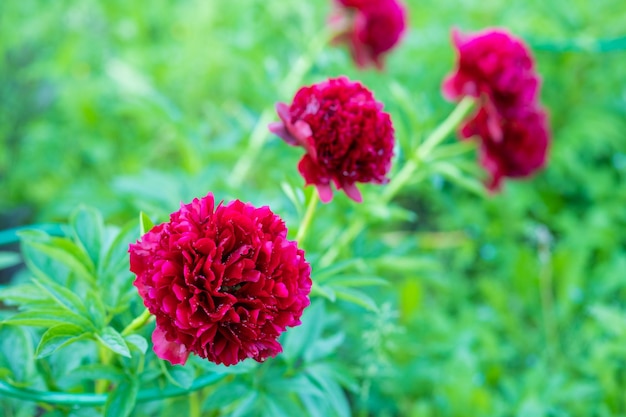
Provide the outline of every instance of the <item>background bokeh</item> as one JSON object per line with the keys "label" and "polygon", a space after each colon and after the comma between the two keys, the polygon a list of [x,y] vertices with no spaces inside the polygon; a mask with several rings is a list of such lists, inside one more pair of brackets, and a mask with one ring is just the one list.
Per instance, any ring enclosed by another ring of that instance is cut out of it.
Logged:
{"label": "background bokeh", "polygon": [[[388,207],[376,202],[381,187],[364,186],[365,203],[357,206],[342,195],[318,210],[306,250],[321,255],[332,249],[343,262],[358,260],[391,284],[368,292],[379,307],[374,313],[354,304],[326,302],[328,334],[346,334],[340,343],[327,345],[334,359],[354,380],[344,390],[353,416],[626,416],[626,96],[626,6],[622,0],[511,0],[407,0],[411,26],[400,46],[387,57],[385,72],[356,70],[345,48],[325,48],[315,57],[302,85],[343,74],[367,84],[393,117],[398,135],[397,167],[402,166],[404,155],[437,126],[454,107],[440,95],[440,84],[455,62],[449,34],[453,26],[469,32],[491,26],[505,27],[531,45],[543,80],[542,101],[550,115],[553,137],[548,167],[530,180],[507,182],[500,194],[484,197],[471,182],[464,187],[432,171],[423,182],[410,184]],[[265,133],[263,120],[274,120],[273,103],[290,99],[299,85],[284,79],[323,29],[331,6],[327,1],[288,2],[280,0],[156,0],[149,2],[78,0],[4,0],[0,2],[0,229],[41,222],[64,222],[73,208],[82,203],[97,207],[110,223],[123,224],[142,210],[161,221],[182,202],[211,191],[220,199],[239,199],[269,206],[295,228],[300,217],[303,181],[295,169],[302,152]],[[368,218],[368,226],[350,245],[336,246],[336,238],[358,217]],[[481,176],[472,153],[453,160]],[[220,411],[207,406],[207,415],[236,415],[237,408]],[[256,154],[251,135],[262,138],[263,146]],[[287,196],[292,189],[296,204]]]}

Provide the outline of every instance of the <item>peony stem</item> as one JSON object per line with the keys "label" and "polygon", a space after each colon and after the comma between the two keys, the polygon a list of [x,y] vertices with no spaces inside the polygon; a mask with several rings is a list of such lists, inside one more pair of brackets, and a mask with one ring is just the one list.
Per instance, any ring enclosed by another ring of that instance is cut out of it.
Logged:
{"label": "peony stem", "polygon": [[393,178],[385,190],[382,197],[384,202],[390,201],[397,193],[402,188],[410,181],[418,167],[420,162],[426,160],[436,148],[449,134],[453,132],[471,110],[474,106],[474,99],[471,97],[464,97],[452,112],[426,139],[415,151],[413,155]]}
{"label": "peony stem", "polygon": [[298,242],[302,242],[307,232],[312,220],[318,204],[319,198],[317,190],[313,190],[311,197],[309,200],[305,214],[302,220],[295,239],[297,243]]}
{"label": "peony stem", "polygon": [[[248,148],[236,164],[232,172],[231,185],[235,189],[240,187],[254,164],[260,151],[269,135],[269,131],[267,125],[274,119],[274,104],[272,106],[263,110],[256,124],[253,129],[249,139]],[[316,57],[331,38],[331,34],[324,29],[321,33],[311,39],[304,53],[300,56],[284,79],[281,90],[281,96],[292,94],[301,82],[305,75],[314,63]]]}
{"label": "peony stem", "polygon": [[145,309],[142,314],[135,318],[121,333],[122,337],[128,335],[132,333],[136,330],[144,326],[151,318],[151,314],[149,310]]}
{"label": "peony stem", "polygon": [[[4,381],[0,380],[0,398],[8,397],[41,403],[74,406],[97,406],[104,405],[108,398],[107,394],[99,393],[81,393],[50,391],[40,391],[27,388],[17,387]],[[190,387],[186,389],[176,386],[171,386],[164,389],[160,387],[140,390],[137,396],[137,402],[140,403],[187,395],[191,392],[193,392],[215,383],[225,378],[228,375],[224,373],[208,373],[196,379]]]}
{"label": "peony stem", "polygon": [[437,147],[449,134],[453,132],[471,110],[474,106],[475,100],[473,97],[467,96],[460,101],[452,112],[428,137],[418,148],[415,155],[420,159],[425,159],[435,147]]}

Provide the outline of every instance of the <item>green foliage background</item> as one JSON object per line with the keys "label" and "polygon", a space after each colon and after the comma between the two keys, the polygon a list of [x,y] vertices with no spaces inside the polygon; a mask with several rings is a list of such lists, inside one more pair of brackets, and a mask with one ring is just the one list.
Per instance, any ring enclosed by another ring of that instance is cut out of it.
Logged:
{"label": "green foliage background", "polygon": [[[302,85],[344,73],[370,87],[394,118],[400,146],[395,165],[401,166],[405,153],[442,121],[453,107],[440,96],[439,85],[454,63],[449,33],[453,26],[469,32],[491,26],[505,27],[531,44],[543,79],[542,100],[550,115],[554,137],[548,167],[530,181],[507,182],[502,193],[485,198],[436,173],[404,190],[388,207],[376,203],[380,187],[365,187],[365,203],[357,206],[342,196],[319,209],[306,248],[315,254],[336,251],[338,260],[361,260],[366,267],[345,267],[387,278],[391,284],[369,293],[380,307],[375,313],[352,304],[327,302],[329,334],[344,332],[346,337],[327,346],[335,363],[343,365],[355,384],[348,392],[350,413],[359,416],[626,416],[626,233],[626,132],[626,12],[622,0],[484,1],[408,0],[411,27],[400,47],[388,56],[385,72],[355,70],[344,48],[325,48],[316,58]],[[284,194],[282,184],[300,191],[303,183],[295,168],[301,152],[270,136],[244,178],[237,177],[242,158],[252,155],[248,141],[260,117],[278,101],[289,101],[297,88],[287,89],[284,78],[324,27],[331,2],[157,0],[150,2],[76,0],[5,0],[0,3],[0,227],[5,228],[37,222],[64,222],[80,202],[99,208],[109,222],[123,224],[142,210],[161,221],[182,202],[211,191],[220,199],[238,199],[269,206],[295,228],[302,211]],[[369,225],[352,244],[336,247],[336,238],[358,217],[368,218]],[[207,415],[238,415],[226,402],[207,408]],[[474,166],[474,154],[456,159],[460,166]]]}

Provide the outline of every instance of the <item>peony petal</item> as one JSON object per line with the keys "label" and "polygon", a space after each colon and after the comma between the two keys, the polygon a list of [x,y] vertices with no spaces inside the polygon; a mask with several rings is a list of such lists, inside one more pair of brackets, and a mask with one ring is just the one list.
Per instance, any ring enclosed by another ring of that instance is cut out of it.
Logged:
{"label": "peony petal", "polygon": [[354,201],[358,203],[362,203],[362,196],[359,189],[357,187],[354,183],[342,183],[342,188],[347,196]]}
{"label": "peony petal", "polygon": [[294,146],[299,146],[297,139],[290,134],[286,128],[283,122],[273,122],[268,125],[268,129],[274,134],[278,136],[288,144]]}
{"label": "peony petal", "polygon": [[171,342],[166,339],[165,334],[160,327],[157,326],[152,334],[153,348],[156,355],[160,358],[168,361],[173,365],[179,364],[183,365],[186,363],[189,353],[184,345],[176,342]]}
{"label": "peony petal", "polygon": [[331,187],[330,184],[315,184],[320,200],[324,203],[329,203],[333,198],[333,192]]}

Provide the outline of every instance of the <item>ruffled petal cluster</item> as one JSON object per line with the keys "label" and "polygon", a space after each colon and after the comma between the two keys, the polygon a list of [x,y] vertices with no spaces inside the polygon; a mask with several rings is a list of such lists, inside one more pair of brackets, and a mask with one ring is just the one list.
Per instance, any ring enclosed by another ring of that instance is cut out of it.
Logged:
{"label": "ruffled petal cluster", "polygon": [[529,50],[523,42],[503,30],[491,29],[471,35],[465,35],[453,31],[453,41],[458,53],[457,69],[443,81],[442,90],[445,97],[451,100],[456,100],[466,96],[474,97],[478,100],[479,108],[460,130],[463,138],[476,137],[480,139],[481,164],[492,175],[487,187],[493,191],[500,189],[502,177],[527,177],[545,165],[550,139],[550,133],[546,114],[538,102],[540,79],[536,72],[534,62]]}
{"label": "ruffled petal cluster", "polygon": [[399,42],[406,28],[406,11],[403,5],[397,0],[336,0],[337,8],[330,20],[331,23],[339,32],[335,39],[336,42],[348,45],[355,63],[362,68],[372,65],[382,70],[383,64],[382,57]]}
{"label": "ruffled petal cluster", "polygon": [[283,221],[267,207],[256,208],[237,200],[225,205],[220,203],[216,208],[213,195],[209,195],[182,206],[180,210],[171,214],[169,222],[157,225],[130,246],[130,269],[136,276],[134,283],[147,308],[156,318],[156,327],[152,338],[156,355],[175,364],[184,364],[191,352],[218,364],[232,365],[247,358],[262,361],[279,353],[282,349],[277,339],[286,328],[299,325],[302,312],[309,304],[308,296],[311,286],[310,267],[296,243],[287,239],[287,230]]}
{"label": "ruffled petal cluster", "polygon": [[362,197],[355,183],[373,183],[382,184],[388,182],[387,174],[391,166],[394,146],[394,131],[389,114],[382,111],[383,105],[374,99],[373,94],[360,83],[351,81],[344,76],[301,88],[296,94],[291,105],[278,103],[276,107],[281,121],[270,124],[269,129],[290,145],[303,147],[306,152],[297,167],[308,185],[316,185],[321,201],[328,202],[333,199],[332,182],[338,190],[343,190],[349,198],[361,203]]}

